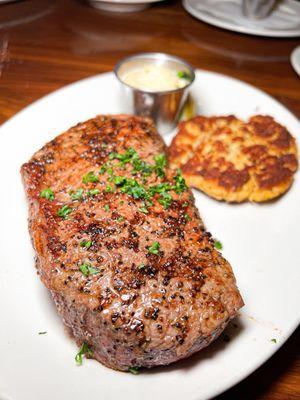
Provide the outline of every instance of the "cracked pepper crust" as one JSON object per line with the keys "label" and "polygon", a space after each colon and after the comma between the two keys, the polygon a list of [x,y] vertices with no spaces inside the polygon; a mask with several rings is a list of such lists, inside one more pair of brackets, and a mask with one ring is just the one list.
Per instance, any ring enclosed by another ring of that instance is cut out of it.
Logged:
{"label": "cracked pepper crust", "polygon": [[241,202],[247,200],[258,202],[270,200],[279,196],[288,190],[292,183],[294,174],[298,167],[297,149],[295,140],[285,128],[268,116],[257,115],[250,118],[248,122],[244,122],[232,116],[224,117],[206,117],[198,116],[180,124],[179,131],[173,140],[169,149],[169,160],[172,167],[181,167],[184,176],[189,185],[201,190],[210,196],[219,200],[225,200],[229,202]]}
{"label": "cracked pepper crust", "polygon": [[[215,248],[210,234],[205,230],[194,203],[191,192],[187,189],[179,193],[171,192],[173,199],[168,208],[159,203],[158,194],[154,195],[146,214],[140,211],[143,206],[142,200],[117,190],[108,192],[107,187],[112,185],[108,169],[103,175],[97,175],[100,168],[111,159],[111,154],[124,153],[130,147],[135,149],[141,160],[153,165],[155,156],[165,151],[165,145],[149,119],[118,114],[117,116],[100,116],[75,126],[47,144],[22,166],[21,172],[29,204],[29,229],[37,258],[36,266],[42,281],[51,293],[59,313],[78,344],[87,343],[93,352],[92,357],[109,367],[119,370],[127,370],[131,367],[165,365],[186,357],[206,346],[219,335],[243,304],[230,265]],[[147,185],[156,185],[169,182],[173,185],[175,172],[166,167],[164,176],[160,177],[154,173],[146,177]],[[113,159],[115,174],[132,178],[132,167],[130,163],[121,166]],[[98,270],[96,274],[83,274],[80,268],[83,262]],[[92,170],[99,180],[84,184],[81,179]],[[72,200],[69,195],[79,188],[84,188],[84,196],[79,200]],[[41,198],[40,192],[46,188],[52,188],[55,199]],[[66,205],[72,210],[65,219],[56,214]],[[148,249],[155,242],[159,242],[159,249],[152,254]],[[95,195],[87,196],[87,191],[96,190]],[[81,245],[83,241],[90,243],[88,248]],[[138,171],[134,178],[142,178]]]}

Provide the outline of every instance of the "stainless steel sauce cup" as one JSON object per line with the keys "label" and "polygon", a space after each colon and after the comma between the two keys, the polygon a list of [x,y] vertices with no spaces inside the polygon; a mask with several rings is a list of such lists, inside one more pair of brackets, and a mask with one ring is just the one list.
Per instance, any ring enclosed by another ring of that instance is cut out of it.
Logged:
{"label": "stainless steel sauce cup", "polygon": [[[123,59],[117,63],[114,71],[116,76],[123,86],[127,102],[129,102],[129,108],[131,113],[137,115],[151,117],[154,121],[159,133],[164,134],[168,133],[176,126],[179,116],[188,94],[188,90],[195,78],[195,73],[193,68],[182,59],[174,56],[163,53],[140,53]],[[125,83],[122,78],[129,70],[138,68],[150,64],[158,65],[176,71],[183,71],[189,75],[189,79],[184,87],[166,91],[154,91],[138,89]]]}

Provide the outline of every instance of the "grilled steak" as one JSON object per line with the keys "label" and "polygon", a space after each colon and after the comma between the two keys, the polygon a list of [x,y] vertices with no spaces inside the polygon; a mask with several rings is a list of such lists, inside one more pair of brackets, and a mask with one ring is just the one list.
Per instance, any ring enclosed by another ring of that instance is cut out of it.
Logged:
{"label": "grilled steak", "polygon": [[204,227],[194,203],[193,197],[179,171],[169,170],[164,154],[165,146],[150,120],[138,117],[119,115],[115,116],[99,116],[72,128],[47,144],[22,166],[21,171],[29,203],[29,228],[34,248],[37,254],[36,266],[41,279],[50,292],[65,325],[69,327],[78,345],[84,344],[82,351],[109,367],[119,370],[128,370],[132,367],[165,365],[186,357],[206,346],[219,335],[243,304],[230,265],[214,247],[214,241]]}

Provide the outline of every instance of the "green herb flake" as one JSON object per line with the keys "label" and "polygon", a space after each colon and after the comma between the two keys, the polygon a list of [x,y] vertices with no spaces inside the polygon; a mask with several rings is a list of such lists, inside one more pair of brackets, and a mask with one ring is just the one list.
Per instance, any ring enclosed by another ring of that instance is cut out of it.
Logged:
{"label": "green herb flake", "polygon": [[42,331],[37,333],[39,334],[37,335],[43,335],[47,333],[47,331]]}
{"label": "green herb flake", "polygon": [[80,246],[86,249],[89,249],[92,245],[92,241],[90,240],[83,239],[80,243]]}
{"label": "green herb flake", "polygon": [[148,248],[148,252],[152,254],[158,255],[159,254],[160,244],[160,243],[156,241]]}
{"label": "green herb flake", "polygon": [[115,176],[113,180],[113,181],[116,186],[120,186],[122,185],[126,182],[126,178],[122,176]]}
{"label": "green herb flake", "polygon": [[107,204],[105,204],[104,209],[106,212],[109,212],[110,208],[111,207]]}
{"label": "green herb flake", "polygon": [[85,184],[91,183],[95,183],[99,181],[98,177],[94,174],[94,171],[91,171],[89,172],[85,175],[83,176],[82,181]]}
{"label": "green herb flake", "polygon": [[138,212],[139,211],[145,214],[148,214],[149,212],[146,206],[141,206],[143,207],[138,208]]}
{"label": "green herb flake", "polygon": [[140,374],[139,373],[139,367],[129,367],[128,371],[133,374],[136,375]]}
{"label": "green herb flake", "polygon": [[75,359],[75,360],[78,365],[82,365],[82,357],[83,355],[88,356],[92,356],[93,352],[90,346],[85,342],[84,342],[81,347],[78,353],[76,354]]}
{"label": "green herb flake", "polygon": [[117,222],[121,222],[124,221],[124,217],[122,216],[121,216],[117,218]]}
{"label": "green herb flake", "polygon": [[67,205],[62,206],[57,212],[57,215],[61,217],[66,220],[71,212],[74,211]]}
{"label": "green herb flake", "polygon": [[131,196],[136,199],[147,199],[151,196],[150,195],[145,187],[138,182],[137,180],[130,178],[125,178],[121,186],[121,192],[125,193]]}
{"label": "green herb flake", "polygon": [[108,167],[107,168],[107,164],[104,164],[100,167],[99,174],[103,175],[106,171]]}
{"label": "green herb flake", "polygon": [[106,148],[109,146],[105,143],[102,143],[101,146],[101,148],[105,149]]}
{"label": "green herb flake", "polygon": [[157,176],[161,178],[165,176],[165,174],[164,170],[167,164],[167,160],[165,154],[163,153],[160,154],[154,157],[155,164],[154,169],[157,175]]}
{"label": "green herb flake", "polygon": [[187,190],[187,186],[186,185],[185,180],[182,175],[180,170],[178,168],[177,173],[174,178],[175,183],[174,190],[177,194],[180,194],[186,190]]}
{"label": "green herb flake", "polygon": [[158,200],[159,203],[164,206],[165,209],[169,208],[169,207],[172,203],[173,199],[170,193],[166,192],[162,192]]}
{"label": "green herb flake", "polygon": [[108,169],[107,167],[107,171],[108,175],[112,176],[113,174],[113,170],[110,166]]}
{"label": "green herb flake", "polygon": [[117,158],[118,154],[119,153],[113,152],[112,151],[109,155],[109,160],[113,160],[113,159]]}
{"label": "green herb flake", "polygon": [[276,344],[277,342],[278,341],[274,338],[272,338],[271,341],[272,342]]}
{"label": "green herb flake", "polygon": [[190,221],[192,219],[188,214],[184,214],[184,218],[185,216],[186,221]]}
{"label": "green herb flake", "polygon": [[116,153],[114,152],[110,153],[109,158],[111,160],[116,159],[120,161],[121,166],[127,164],[132,161],[132,158],[137,155],[136,151],[132,148],[128,148],[124,153]]}
{"label": "green herb flake", "polygon": [[223,248],[223,246],[221,242],[217,240],[214,240],[214,247],[218,250],[222,250]]}
{"label": "green herb flake", "polygon": [[146,162],[140,159],[137,153],[133,156],[133,157],[131,162],[133,167],[133,174],[140,172],[145,176],[149,176],[152,172],[153,171],[153,167],[149,164]]}
{"label": "green herb flake", "polygon": [[189,81],[191,80],[191,78],[190,74],[186,71],[180,70],[182,71],[178,71],[177,74],[177,76],[181,79],[183,79]]}
{"label": "green herb flake", "polygon": [[140,264],[138,267],[139,270],[141,270],[145,268],[145,265],[144,264]]}
{"label": "green herb flake", "polygon": [[105,189],[106,192],[108,193],[112,192],[112,187],[109,185],[107,185]]}
{"label": "green herb flake", "polygon": [[88,190],[87,194],[88,194],[89,197],[92,197],[100,193],[100,190],[96,188],[94,189]]}
{"label": "green herb flake", "polygon": [[72,200],[81,200],[83,199],[83,195],[84,191],[82,188],[79,188],[75,191],[70,191],[69,193]]}
{"label": "green herb flake", "polygon": [[99,273],[99,270],[95,269],[97,268],[92,267],[92,265],[88,263],[84,263],[80,266],[80,270],[84,276],[88,277],[90,275],[94,275]]}
{"label": "green herb flake", "polygon": [[41,198],[45,198],[47,200],[53,201],[55,197],[53,192],[51,188],[48,188],[41,190],[40,195]]}

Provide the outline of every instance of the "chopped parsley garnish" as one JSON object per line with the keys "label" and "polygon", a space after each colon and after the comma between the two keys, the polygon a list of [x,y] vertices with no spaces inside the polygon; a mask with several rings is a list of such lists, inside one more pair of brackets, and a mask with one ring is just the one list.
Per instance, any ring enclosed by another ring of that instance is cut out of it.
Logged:
{"label": "chopped parsley garnish", "polygon": [[173,199],[169,192],[162,192],[158,200],[159,203],[164,206],[165,209],[169,207],[172,203]]}
{"label": "chopped parsley garnish", "polygon": [[108,175],[110,175],[112,178],[113,173],[113,169],[114,168],[110,167],[106,169],[108,170],[107,171]]}
{"label": "chopped parsley garnish", "polygon": [[177,75],[180,79],[191,80],[191,77],[189,73],[185,71],[179,71],[178,70]]}
{"label": "chopped parsley garnish", "polygon": [[165,154],[162,153],[154,157],[155,165],[154,169],[155,169],[156,174],[161,178],[165,176],[165,174],[164,170],[167,164],[167,160],[166,159]]}
{"label": "chopped parsley garnish", "polygon": [[40,335],[43,335],[47,333],[47,331],[42,331],[37,333]]}
{"label": "chopped parsley garnish", "polygon": [[104,209],[107,213],[110,209],[110,206],[107,204],[105,204]]}
{"label": "chopped parsley garnish", "polygon": [[217,240],[214,240],[214,247],[218,250],[222,250],[223,246],[221,242]]}
{"label": "chopped parsley garnish", "polygon": [[160,244],[160,243],[156,241],[148,248],[148,252],[152,254],[158,255],[159,254]]}
{"label": "chopped parsley garnish", "polygon": [[81,347],[78,353],[76,354],[75,359],[75,360],[78,365],[82,365],[82,356],[84,355],[88,356],[92,356],[93,352],[90,346],[85,342],[84,342]]}
{"label": "chopped parsley garnish", "polygon": [[105,149],[106,148],[109,146],[105,143],[103,143],[102,142],[101,147]]}
{"label": "chopped parsley garnish", "polygon": [[72,200],[81,200],[83,199],[83,195],[84,191],[82,188],[78,188],[74,193],[74,191],[70,191],[69,193]]}
{"label": "chopped parsley garnish", "polygon": [[183,191],[187,190],[187,187],[184,179],[181,174],[181,172],[178,168],[177,173],[174,178],[175,183],[174,190],[177,194],[181,194]]}
{"label": "chopped parsley garnish", "polygon": [[145,268],[145,265],[144,264],[140,264],[138,267],[139,271],[140,270]]}
{"label": "chopped parsley garnish", "polygon": [[277,343],[277,341],[274,337],[272,340],[271,338],[271,342],[276,343]]}
{"label": "chopped parsley garnish", "polygon": [[124,217],[122,216],[121,216],[117,218],[117,222],[121,222],[124,221]]}
{"label": "chopped parsley garnish", "polygon": [[167,182],[163,183],[161,183],[157,185],[153,186],[150,187],[150,191],[152,194],[153,195],[156,193],[160,194],[160,196],[158,200],[159,203],[165,207],[163,208],[168,208],[171,204],[173,200],[173,199],[170,193],[169,192],[172,188],[170,184]]}
{"label": "chopped parsley garnish", "polygon": [[159,193],[160,194],[164,194],[166,192],[171,190],[171,188],[170,183],[166,182],[164,182],[150,187],[150,190],[151,194]]}
{"label": "chopped parsley garnish", "polygon": [[92,245],[92,241],[90,240],[83,239],[80,243],[80,246],[84,248],[89,249]]}
{"label": "chopped parsley garnish", "polygon": [[88,190],[87,194],[88,194],[89,197],[92,197],[100,193],[100,190],[96,188],[94,189]]}
{"label": "chopped parsley garnish", "polygon": [[126,178],[122,176],[115,176],[113,180],[113,181],[116,186],[120,186],[122,185],[126,182]]}
{"label": "chopped parsley garnish", "polygon": [[113,152],[109,154],[109,159],[111,160],[115,159],[119,160],[121,165],[124,165],[130,162],[135,154],[137,154],[135,150],[133,148],[129,148],[124,152],[126,153],[117,153]]}
{"label": "chopped parsley garnish", "polygon": [[51,188],[48,188],[41,190],[40,195],[41,198],[45,198],[47,200],[53,201],[55,197],[53,192]]}
{"label": "chopped parsley garnish", "polygon": [[69,214],[73,211],[68,205],[66,205],[62,206],[57,212],[57,215],[63,218],[63,219],[67,219]]}
{"label": "chopped parsley garnish", "polygon": [[184,218],[185,216],[186,221],[190,221],[192,219],[188,214],[184,214]]}
{"label": "chopped parsley garnish", "polygon": [[[180,171],[175,175],[172,182],[162,182],[151,186],[147,185],[147,177],[154,173],[160,178],[165,178],[165,169],[167,165],[167,160],[164,153],[154,156],[154,164],[150,164],[142,160],[136,150],[130,147],[124,153],[111,152],[108,158],[112,161],[102,165],[98,174],[103,174],[106,172],[109,176],[107,185],[104,190],[108,193],[119,191],[133,197],[135,199],[143,200],[144,204],[137,210],[146,214],[149,212],[147,207],[153,205],[152,199],[155,195],[157,201],[165,208],[169,208],[173,201],[171,191],[181,194],[187,187]],[[114,170],[115,166],[124,170],[127,164],[132,165],[131,173],[136,177],[116,176]],[[83,177],[83,183],[94,182],[99,181],[92,171]],[[91,189],[86,193],[90,196],[100,193],[99,189]],[[117,164],[112,160],[118,160]],[[107,212],[109,207],[105,206]]]}
{"label": "chopped parsley garnish", "polygon": [[143,207],[138,208],[138,212],[139,211],[145,214],[148,214],[149,212],[146,206],[141,206]]}
{"label": "chopped parsley garnish", "polygon": [[92,265],[88,263],[84,263],[80,266],[80,270],[84,276],[94,275],[99,273],[99,270],[93,267],[92,266]]}
{"label": "chopped parsley garnish", "polygon": [[98,177],[94,174],[94,171],[91,171],[89,172],[85,175],[83,176],[82,181],[85,184],[91,183],[95,183],[99,181]]}
{"label": "chopped parsley garnish", "polygon": [[107,164],[104,164],[100,167],[99,174],[103,175],[106,171],[108,167]]}
{"label": "chopped parsley garnish", "polygon": [[125,178],[120,185],[121,189],[122,192],[132,196],[133,198],[138,199],[146,199],[150,197],[150,195],[145,187],[138,182],[137,180],[130,178]]}
{"label": "chopped parsley garnish", "polygon": [[139,374],[139,367],[129,367],[128,371],[133,374],[135,375]]}
{"label": "chopped parsley garnish", "polygon": [[152,173],[153,169],[153,167],[149,164],[142,160],[138,157],[134,157],[132,161],[133,169],[133,173],[136,174],[137,172],[141,172],[144,176],[148,176]]}

